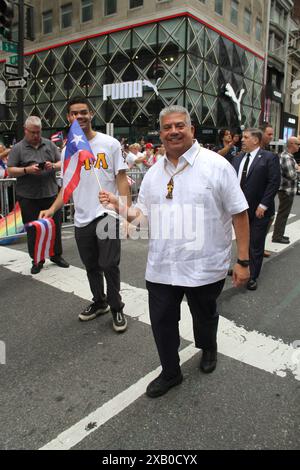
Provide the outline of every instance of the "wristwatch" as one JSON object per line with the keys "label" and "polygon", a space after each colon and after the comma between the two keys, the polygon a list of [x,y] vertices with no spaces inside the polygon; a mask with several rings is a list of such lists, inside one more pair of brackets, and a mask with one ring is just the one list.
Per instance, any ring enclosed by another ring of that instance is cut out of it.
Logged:
{"label": "wristwatch", "polygon": [[243,260],[237,259],[237,263],[241,265],[243,267],[249,267],[250,264],[250,260]]}

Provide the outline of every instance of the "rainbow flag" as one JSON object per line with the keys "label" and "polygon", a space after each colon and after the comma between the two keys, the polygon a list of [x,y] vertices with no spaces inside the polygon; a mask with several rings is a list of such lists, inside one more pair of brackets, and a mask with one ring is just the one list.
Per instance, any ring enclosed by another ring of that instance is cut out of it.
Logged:
{"label": "rainbow flag", "polygon": [[13,235],[17,233],[20,233],[24,231],[24,225],[22,220],[20,207],[18,202],[17,202],[13,211],[10,212],[7,216],[0,219],[0,245],[8,244],[13,242],[17,238],[3,238],[9,235]]}

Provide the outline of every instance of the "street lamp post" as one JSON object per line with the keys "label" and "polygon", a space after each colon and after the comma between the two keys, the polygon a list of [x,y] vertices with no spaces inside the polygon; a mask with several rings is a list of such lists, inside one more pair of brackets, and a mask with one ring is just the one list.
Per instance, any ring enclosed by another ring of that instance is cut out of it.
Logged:
{"label": "street lamp post", "polygon": [[[18,0],[19,19],[18,24],[18,73],[19,77],[24,77],[24,0]],[[16,135],[17,141],[21,140],[23,136],[24,114],[24,91],[22,87],[17,90],[17,122]]]}
{"label": "street lamp post", "polygon": [[268,0],[267,5],[267,18],[266,39],[265,57],[264,68],[263,89],[263,108],[264,110],[263,121],[266,121],[266,91],[267,81],[268,63],[269,43],[270,20],[271,14],[271,0]]}

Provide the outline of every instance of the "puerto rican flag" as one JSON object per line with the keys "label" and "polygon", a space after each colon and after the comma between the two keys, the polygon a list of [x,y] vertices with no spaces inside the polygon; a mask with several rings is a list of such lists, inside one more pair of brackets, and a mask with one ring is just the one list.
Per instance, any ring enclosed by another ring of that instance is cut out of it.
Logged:
{"label": "puerto rican flag", "polygon": [[54,134],[52,134],[50,138],[52,142],[62,142],[63,140],[63,133],[64,132],[60,131]]}
{"label": "puerto rican flag", "polygon": [[0,178],[7,178],[8,176],[7,167],[5,163],[4,164],[3,160],[0,160]]}
{"label": "puerto rican flag", "polygon": [[66,205],[74,190],[79,185],[81,168],[85,160],[88,159],[92,162],[96,160],[89,143],[76,119],[72,124],[68,133],[63,169],[63,200]]}
{"label": "puerto rican flag", "polygon": [[25,225],[26,231],[30,227],[34,227],[36,231],[36,237],[34,251],[34,263],[37,264],[42,261],[51,256],[54,256],[54,245],[55,241],[56,229],[54,221],[52,218],[46,218],[33,221]]}

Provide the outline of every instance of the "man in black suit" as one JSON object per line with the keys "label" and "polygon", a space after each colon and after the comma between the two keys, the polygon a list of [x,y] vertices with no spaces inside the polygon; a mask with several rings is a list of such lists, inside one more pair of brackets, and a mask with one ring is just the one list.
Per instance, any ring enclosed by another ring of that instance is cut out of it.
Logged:
{"label": "man in black suit", "polygon": [[243,132],[242,145],[242,153],[233,160],[233,165],[237,172],[241,187],[247,200],[249,207],[248,211],[250,226],[250,279],[246,287],[250,290],[257,290],[257,280],[259,276],[263,260],[264,246],[269,221],[275,212],[274,198],[279,188],[280,182],[280,166],[278,156],[261,148],[262,138],[262,131],[259,129],[247,129]]}

